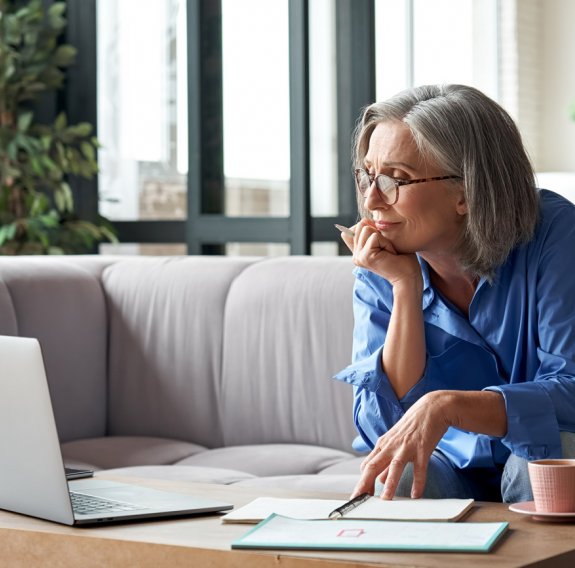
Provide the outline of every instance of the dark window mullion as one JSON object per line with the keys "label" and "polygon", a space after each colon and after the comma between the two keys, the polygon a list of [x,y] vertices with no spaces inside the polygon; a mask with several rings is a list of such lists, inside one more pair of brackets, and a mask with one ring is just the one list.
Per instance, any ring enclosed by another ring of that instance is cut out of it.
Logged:
{"label": "dark window mullion", "polygon": [[202,246],[208,242],[199,228],[200,221],[204,215],[224,213],[223,135],[222,45],[221,0],[187,0],[188,74],[188,121],[189,129],[188,210],[186,237],[189,254],[216,253],[224,253],[224,247],[209,247],[209,251]]}
{"label": "dark window mullion", "polygon": [[309,152],[310,128],[309,105],[309,21],[308,0],[289,0],[289,63],[290,107],[290,196],[291,254],[309,254],[311,250],[310,161]]}
{"label": "dark window mullion", "polygon": [[[65,110],[70,124],[89,122],[94,128],[93,133],[97,136],[97,45],[96,0],[66,0],[66,13],[67,25],[65,35],[65,41],[78,49],[75,64],[66,70],[65,90],[58,95],[58,109]],[[73,191],[75,210],[79,217],[85,220],[96,221],[99,212],[98,191],[98,181],[97,177],[87,180],[79,176],[74,176],[69,180]],[[44,1],[45,8],[54,2]]]}
{"label": "dark window mullion", "polygon": [[[228,217],[221,215],[201,215],[196,221],[196,230],[202,235],[201,246],[208,245],[224,245],[228,242],[289,242],[289,218],[259,217]],[[115,223],[120,241],[125,242],[148,243],[181,243],[185,241],[186,231],[186,222],[170,220],[150,220],[148,221],[121,221]],[[210,246],[210,251],[215,250]]]}
{"label": "dark window mullion", "polygon": [[178,244],[185,242],[186,238],[186,222],[183,220],[146,220],[142,221],[117,221],[113,223],[118,233],[118,238],[120,242],[129,243],[141,243],[150,244],[155,243]]}
{"label": "dark window mullion", "polygon": [[375,100],[375,8],[373,0],[337,0],[336,9],[337,96],[338,136],[338,196],[339,214],[342,220],[356,217],[357,211],[354,182],[352,176],[352,137],[361,109]]}

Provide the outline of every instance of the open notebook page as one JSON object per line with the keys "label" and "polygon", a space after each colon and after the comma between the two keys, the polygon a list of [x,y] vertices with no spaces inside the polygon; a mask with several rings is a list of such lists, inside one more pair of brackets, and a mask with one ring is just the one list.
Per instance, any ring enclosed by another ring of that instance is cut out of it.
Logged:
{"label": "open notebook page", "polygon": [[[389,501],[383,500],[378,497],[372,497],[345,515],[346,519],[412,520],[419,521],[452,521],[457,520],[467,513],[473,505],[473,499],[396,499]],[[328,519],[330,513],[336,508],[344,504],[345,500],[306,499],[274,498],[262,497],[221,517],[223,522],[244,523],[256,523],[266,518],[273,513],[287,517],[305,520],[315,520]]]}

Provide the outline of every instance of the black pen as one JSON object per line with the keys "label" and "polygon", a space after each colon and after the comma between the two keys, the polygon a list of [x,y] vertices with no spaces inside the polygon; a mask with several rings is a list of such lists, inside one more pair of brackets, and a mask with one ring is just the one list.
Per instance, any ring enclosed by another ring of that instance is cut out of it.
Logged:
{"label": "black pen", "polygon": [[333,510],[329,515],[329,519],[337,519],[343,516],[350,511],[356,508],[367,500],[372,496],[368,493],[362,493],[339,507]]}

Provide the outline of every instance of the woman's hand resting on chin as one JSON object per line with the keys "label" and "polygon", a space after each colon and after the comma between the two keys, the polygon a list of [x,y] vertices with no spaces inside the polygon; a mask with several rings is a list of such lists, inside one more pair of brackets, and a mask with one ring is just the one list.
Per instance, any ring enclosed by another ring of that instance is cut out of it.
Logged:
{"label": "woman's hand resting on chin", "polygon": [[352,237],[344,233],[340,234],[353,255],[353,261],[356,266],[364,268],[381,276],[390,282],[394,286],[400,282],[415,280],[421,282],[421,270],[415,253],[397,253],[391,241],[375,228],[375,224],[372,220],[364,218],[350,229],[356,234]]}

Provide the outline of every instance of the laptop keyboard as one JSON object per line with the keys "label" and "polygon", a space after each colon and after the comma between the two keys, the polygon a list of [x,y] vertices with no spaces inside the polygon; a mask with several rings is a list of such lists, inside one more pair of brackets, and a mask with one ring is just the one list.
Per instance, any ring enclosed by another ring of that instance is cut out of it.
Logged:
{"label": "laptop keyboard", "polygon": [[138,506],[130,503],[112,500],[85,494],[74,491],[70,491],[70,496],[74,513],[83,514],[115,513],[145,509],[147,507]]}

